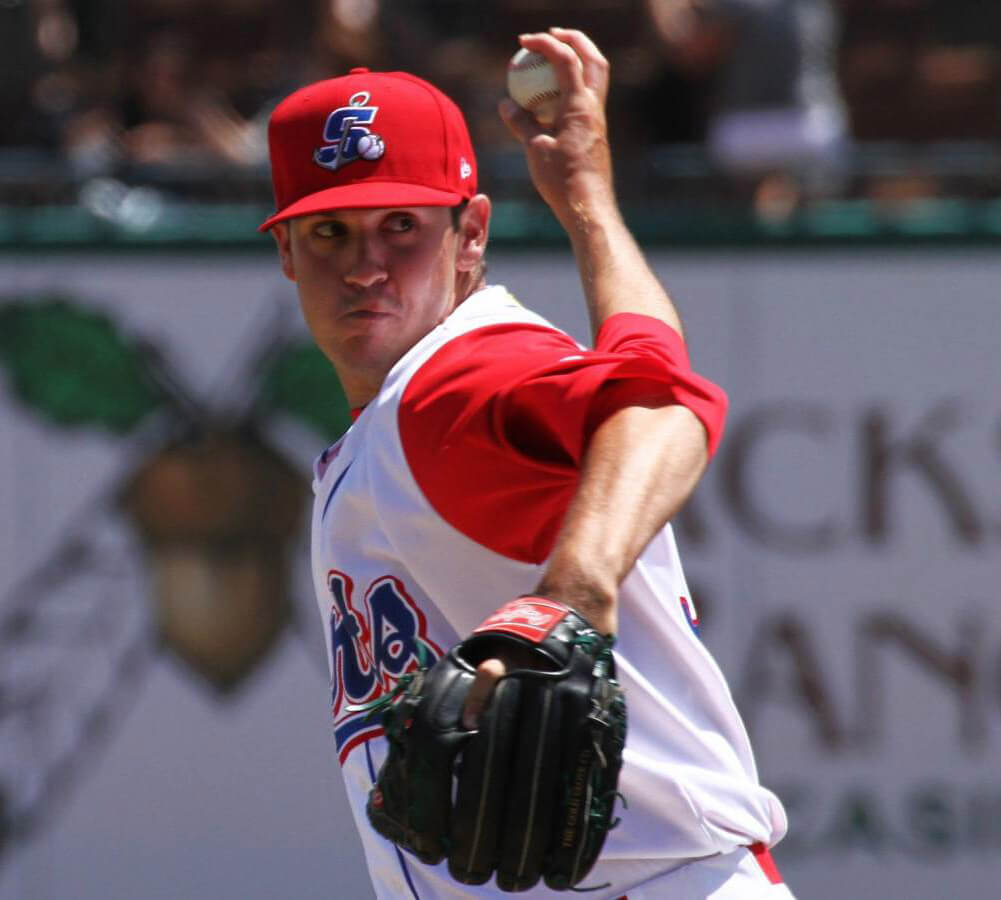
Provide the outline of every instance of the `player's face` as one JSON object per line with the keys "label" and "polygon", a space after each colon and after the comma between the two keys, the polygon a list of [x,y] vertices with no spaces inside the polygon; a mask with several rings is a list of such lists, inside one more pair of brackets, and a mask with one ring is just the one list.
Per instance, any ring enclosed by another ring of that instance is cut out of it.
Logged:
{"label": "player's face", "polygon": [[464,229],[454,229],[450,209],[442,207],[342,210],[294,219],[274,228],[284,273],[296,282],[303,314],[316,342],[336,368],[353,406],[371,400],[394,363],[413,345],[448,316],[457,303],[456,281],[466,255]]}

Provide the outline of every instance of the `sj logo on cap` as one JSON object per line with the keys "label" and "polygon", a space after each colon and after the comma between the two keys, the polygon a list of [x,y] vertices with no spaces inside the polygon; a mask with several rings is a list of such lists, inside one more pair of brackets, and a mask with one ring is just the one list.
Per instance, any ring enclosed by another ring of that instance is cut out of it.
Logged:
{"label": "sj logo on cap", "polygon": [[382,157],[385,151],[385,144],[379,135],[371,132],[367,126],[374,123],[379,107],[369,105],[370,97],[369,92],[361,91],[351,96],[347,106],[336,109],[327,117],[323,134],[324,145],[314,150],[313,161],[322,167],[335,171],[345,164],[361,159],[373,161]]}

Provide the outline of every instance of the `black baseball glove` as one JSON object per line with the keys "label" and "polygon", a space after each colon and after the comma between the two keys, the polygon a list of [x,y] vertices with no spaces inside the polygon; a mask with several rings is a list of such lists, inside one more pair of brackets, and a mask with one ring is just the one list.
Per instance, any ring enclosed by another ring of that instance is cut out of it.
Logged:
{"label": "black baseball glove", "polygon": [[[626,732],[625,696],[616,680],[611,637],[602,636],[571,608],[546,598],[524,597],[502,607],[430,669],[418,671],[382,716],[390,749],[367,802],[367,814],[376,831],[431,865],[447,858],[450,875],[466,884],[485,884],[496,871],[497,886],[504,891],[526,891],[542,878],[553,891],[576,887],[594,865],[610,828]],[[469,732],[461,724],[462,707],[480,661],[497,656],[508,659],[508,673],[499,681],[477,729]]]}

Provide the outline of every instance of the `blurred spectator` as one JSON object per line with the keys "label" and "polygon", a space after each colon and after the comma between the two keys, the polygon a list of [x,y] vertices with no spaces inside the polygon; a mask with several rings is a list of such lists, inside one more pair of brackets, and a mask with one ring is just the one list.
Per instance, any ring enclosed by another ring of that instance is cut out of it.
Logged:
{"label": "blurred spectator", "polygon": [[[204,199],[266,201],[265,128],[273,103],[299,85],[357,67],[410,70],[439,84],[464,107],[480,154],[484,188],[503,195],[527,190],[522,156],[495,112],[518,33],[560,24],[597,35],[613,69],[608,120],[620,170],[619,191],[628,201],[644,202],[667,175],[676,202],[752,204],[762,216],[781,218],[811,199],[848,188],[840,166],[848,132],[866,144],[851,159],[864,170],[849,187],[890,206],[938,193],[997,195],[1001,162],[983,174],[1001,135],[1001,3],[996,0],[477,0],[303,0],[42,0],[0,0],[0,99],[3,202],[10,203],[73,203],[79,183],[97,175]],[[980,141],[979,149],[952,145],[925,154],[899,142]],[[704,144],[723,180],[709,177],[696,144]],[[657,156],[650,148],[685,146]],[[68,164],[52,165],[60,152]]]}
{"label": "blurred spectator", "polygon": [[484,188],[496,192],[528,190],[522,153],[497,114],[497,102],[506,92],[506,70],[509,59],[518,48],[517,34],[546,29],[554,24],[581,29],[597,38],[612,66],[612,80],[607,112],[619,170],[626,174],[618,186],[626,197],[643,194],[649,146],[696,138],[701,85],[666,64],[661,47],[648,28],[643,28],[645,0],[478,0],[436,0],[432,2],[384,3],[379,20],[384,47],[392,66],[414,72],[441,86],[464,110],[480,157]]}
{"label": "blurred spectator", "polygon": [[253,128],[235,109],[217,85],[204,79],[189,39],[179,32],[165,31],[154,34],[141,48],[128,69],[127,88],[119,107],[124,151],[130,161],[139,164],[178,164],[222,161],[239,165],[249,165],[264,158],[260,138]]}
{"label": "blurred spectator", "polygon": [[0,145],[11,147],[52,146],[53,131],[48,118],[40,108],[35,84],[48,67],[65,61],[75,50],[76,36],[72,27],[67,28],[65,18],[60,16],[61,4],[31,3],[27,0],[3,0],[0,4],[0,114],[3,118],[3,127],[0,131]]}
{"label": "blurred spectator", "polygon": [[400,68],[399,64],[387,57],[381,18],[383,4],[378,0],[327,0],[319,6],[316,33],[319,39],[315,51],[324,68],[317,77],[331,77],[345,73],[353,67],[364,66],[376,71],[387,68]]}
{"label": "blurred spectator", "polygon": [[669,58],[684,71],[707,78],[712,85],[706,127],[706,146],[715,163],[751,191],[755,208],[762,216],[781,218],[794,210],[801,200],[825,195],[837,186],[847,136],[845,111],[837,83],[836,66],[837,18],[829,0],[646,0],[649,14]]}
{"label": "blurred spectator", "polygon": [[841,0],[845,31],[841,62],[842,80],[851,109],[854,134],[861,139],[930,140],[980,139],[995,140],[1001,138],[1001,4],[993,0]]}
{"label": "blurred spectator", "polygon": [[102,0],[39,0],[44,3],[66,3],[67,17],[77,16],[85,36],[76,73],[55,69],[40,81],[63,87],[86,77],[86,90],[70,91],[80,97],[58,120],[66,153],[80,177],[126,167],[153,166],[210,171],[229,166],[236,171],[266,164],[265,127],[271,105],[304,75],[310,54],[302,52],[314,30],[313,10],[305,9],[291,16],[281,0],[220,0],[210,6],[190,0],[134,0],[119,5]]}
{"label": "blurred spectator", "polygon": [[868,144],[873,161],[861,172],[859,188],[884,213],[897,217],[937,196],[997,197],[1001,182],[996,151],[1001,132],[1001,3],[978,0],[841,0],[845,33],[841,55],[842,82],[851,110],[853,133]]}

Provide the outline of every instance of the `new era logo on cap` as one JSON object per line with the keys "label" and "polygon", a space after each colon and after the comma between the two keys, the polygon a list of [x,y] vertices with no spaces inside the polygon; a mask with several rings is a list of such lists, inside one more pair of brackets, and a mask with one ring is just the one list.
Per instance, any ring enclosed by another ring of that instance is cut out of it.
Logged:
{"label": "new era logo on cap", "polygon": [[285,219],[341,208],[373,208],[399,206],[453,206],[476,194],[476,162],[465,120],[457,106],[434,86],[405,72],[377,73],[355,68],[349,75],[312,84],[293,93],[277,106],[269,124],[269,142],[276,213],[260,226],[262,231]]}

